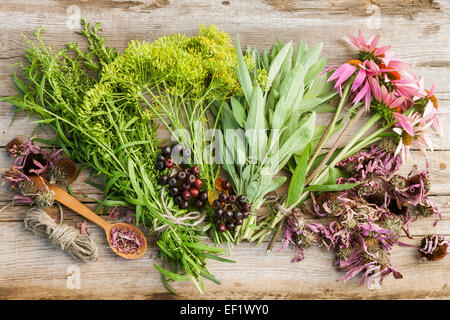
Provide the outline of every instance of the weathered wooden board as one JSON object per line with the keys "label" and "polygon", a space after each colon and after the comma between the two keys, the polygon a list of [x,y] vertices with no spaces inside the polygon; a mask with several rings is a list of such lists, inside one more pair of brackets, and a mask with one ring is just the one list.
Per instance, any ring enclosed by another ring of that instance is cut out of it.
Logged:
{"label": "weathered wooden board", "polygon": [[[359,28],[367,34],[382,34],[382,43],[392,45],[398,56],[408,61],[417,74],[422,75],[429,86],[434,79],[438,79],[437,95],[445,134],[450,123],[450,2],[430,0],[357,1],[343,0],[300,1],[280,0],[195,0],[191,1],[145,0],[132,1],[118,0],[51,1],[5,0],[0,5],[0,97],[14,93],[10,74],[14,69],[11,64],[22,60],[25,46],[19,33],[31,36],[40,25],[47,28],[46,40],[56,47],[63,47],[67,41],[80,41],[81,37],[72,32],[78,28],[78,18],[83,17],[92,22],[101,21],[108,44],[123,50],[130,39],[151,41],[160,36],[176,32],[193,34],[199,24],[215,24],[230,34],[233,39],[238,35],[242,44],[254,46],[259,49],[272,46],[277,36],[283,41],[304,41],[310,46],[323,41],[329,65],[347,60],[352,51],[339,39],[347,32],[356,33]],[[313,249],[306,252],[306,259],[300,263],[291,264],[292,250],[280,253],[276,249],[269,257],[265,253],[265,246],[244,243],[232,249],[231,258],[236,260],[237,264],[226,264],[210,261],[210,270],[223,282],[220,286],[207,281],[205,294],[201,297],[191,283],[175,284],[181,298],[302,299],[383,299],[450,298],[450,261],[448,257],[440,262],[429,263],[418,260],[416,248],[394,248],[392,255],[393,264],[405,277],[400,281],[388,277],[378,291],[359,286],[358,278],[346,283],[336,281],[344,274],[334,271],[332,254],[322,249]],[[90,224],[89,228],[99,246],[100,256],[98,261],[89,265],[79,265],[59,250],[50,247],[44,239],[38,238],[23,228],[22,216],[27,206],[14,206],[0,213],[0,299],[80,298],[87,299],[109,298],[116,299],[171,299],[175,297],[167,292],[152,264],[156,259],[157,249],[152,245],[146,257],[138,261],[117,260],[108,247],[101,230]],[[442,209],[443,219],[433,228],[434,219],[421,218],[410,226],[414,239],[403,239],[409,244],[417,243],[422,235],[437,232],[450,235],[450,140],[444,137],[438,141],[436,152],[428,154],[432,183],[431,193],[433,199]],[[51,137],[51,132],[34,131],[35,127],[25,115],[19,115],[14,123],[10,125],[13,114],[11,105],[1,102],[0,107],[0,147],[17,135]],[[85,183],[89,173],[84,172],[73,186],[76,197],[95,208],[95,203],[82,195],[97,199],[101,197],[101,193]],[[417,151],[413,151],[414,161],[403,164],[402,173],[407,174],[414,163],[425,168],[425,158]],[[80,289],[70,289],[74,275],[69,275],[78,265],[80,273]],[[10,195],[4,185],[0,190],[0,207],[8,203]],[[65,221],[70,224],[82,221],[80,217],[66,209]],[[0,148],[0,168],[8,168],[11,162]],[[322,114],[318,122],[325,124],[329,116]],[[48,211],[54,217],[58,216],[56,206]],[[349,131],[349,138],[356,131]],[[168,134],[162,129],[161,136]]]}

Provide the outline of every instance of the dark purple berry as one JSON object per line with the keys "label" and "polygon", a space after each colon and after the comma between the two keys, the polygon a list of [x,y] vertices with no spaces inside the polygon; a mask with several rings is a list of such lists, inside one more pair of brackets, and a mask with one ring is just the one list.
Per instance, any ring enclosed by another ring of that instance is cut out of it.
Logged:
{"label": "dark purple berry", "polygon": [[170,156],[172,150],[170,146],[165,146],[167,147],[163,147],[161,150],[163,155],[166,156]]}
{"label": "dark purple berry", "polygon": [[164,155],[160,154],[157,156],[157,161],[160,162],[164,162],[166,158],[165,157]]}
{"label": "dark purple berry", "polygon": [[215,208],[219,208],[221,206],[221,202],[217,199],[213,201],[213,207]]}
{"label": "dark purple berry", "polygon": [[234,230],[235,227],[234,223],[228,222],[227,221],[226,228],[226,229],[230,230]]}
{"label": "dark purple berry", "polygon": [[169,177],[166,175],[161,175],[158,179],[159,184],[163,186],[165,186],[168,182]]}
{"label": "dark purple berry", "polygon": [[166,159],[164,162],[164,166],[167,168],[172,168],[174,164],[174,161],[170,158]]}
{"label": "dark purple berry", "polygon": [[196,182],[197,178],[194,176],[196,175],[190,174],[187,179],[189,180],[187,181],[191,184],[194,184]]}
{"label": "dark purple berry", "polygon": [[229,190],[231,187],[231,185],[229,181],[225,180],[222,182],[222,188],[225,190]]}
{"label": "dark purple berry", "polygon": [[189,206],[189,202],[185,200],[185,201],[182,202],[180,206],[181,209],[187,209]]}
{"label": "dark purple berry", "polygon": [[200,200],[204,202],[206,202],[208,199],[208,193],[205,191],[203,191],[199,193],[199,198],[198,196],[199,200]]}
{"label": "dark purple berry", "polygon": [[169,194],[172,196],[174,196],[178,195],[179,191],[177,187],[171,187],[169,190]]}
{"label": "dark purple berry", "polygon": [[169,178],[168,181],[169,185],[173,187],[177,185],[177,181],[175,177],[173,177],[173,176]]}
{"label": "dark purple berry", "polygon": [[243,220],[241,219],[237,219],[235,222],[236,225],[242,225],[243,224]]}
{"label": "dark purple berry", "polygon": [[193,166],[191,169],[191,173],[197,176],[198,175],[200,174],[200,170],[199,166]]}
{"label": "dark purple berry", "polygon": [[198,199],[196,199],[194,203],[194,205],[198,208],[202,208],[204,206],[204,202]]}
{"label": "dark purple berry", "polygon": [[183,170],[186,174],[188,178],[191,173],[190,169],[189,168],[186,168]]}
{"label": "dark purple berry", "polygon": [[174,203],[177,205],[181,204],[183,201],[182,197],[178,195],[174,197]]}
{"label": "dark purple berry", "polygon": [[237,199],[237,200],[239,203],[239,204],[243,205],[245,204],[247,200],[246,196],[242,195],[240,195]]}
{"label": "dark purple berry", "polygon": [[218,200],[221,202],[226,202],[228,198],[228,196],[226,194],[222,193],[220,193],[218,197]]}
{"label": "dark purple berry", "polygon": [[229,195],[228,200],[229,203],[234,204],[237,200],[237,196],[235,195]]}
{"label": "dark purple berry", "polygon": [[186,181],[182,183],[180,187],[183,191],[187,191],[191,189],[191,185],[187,182]]}
{"label": "dark purple berry", "polygon": [[218,225],[218,228],[219,232],[225,232],[227,228],[226,228],[225,224],[222,223]]}
{"label": "dark purple berry", "polygon": [[188,191],[184,191],[182,194],[182,198],[185,200],[189,200],[191,197],[191,193]]}
{"label": "dark purple berry", "polygon": [[227,210],[224,212],[224,216],[227,220],[233,217],[233,212],[231,210]]}
{"label": "dark purple berry", "polygon": [[216,217],[220,217],[221,218],[223,216],[224,210],[219,208],[220,209],[215,210],[215,215]]}
{"label": "dark purple berry", "polygon": [[186,178],[186,173],[184,171],[180,171],[176,174],[178,175],[176,176],[179,181],[184,181]]}
{"label": "dark purple berry", "polygon": [[251,210],[251,206],[250,203],[247,202],[243,204],[242,207],[242,211],[245,212],[249,212]]}
{"label": "dark purple berry", "polygon": [[155,168],[159,171],[161,171],[165,169],[165,166],[163,161],[158,161],[157,163],[156,161]]}
{"label": "dark purple berry", "polygon": [[243,218],[243,214],[241,212],[237,211],[235,212],[234,212],[233,216],[235,220],[238,220]]}
{"label": "dark purple berry", "polygon": [[247,218],[249,214],[249,212],[243,212],[243,218]]}

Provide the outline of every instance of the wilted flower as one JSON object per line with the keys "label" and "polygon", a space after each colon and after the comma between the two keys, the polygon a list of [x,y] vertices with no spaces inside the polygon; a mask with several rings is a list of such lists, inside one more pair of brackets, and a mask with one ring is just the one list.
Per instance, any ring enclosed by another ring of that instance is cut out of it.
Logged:
{"label": "wilted flower", "polygon": [[432,234],[427,236],[423,238],[420,245],[419,252],[423,259],[431,261],[435,261],[440,260],[446,256],[449,242],[443,235]]}

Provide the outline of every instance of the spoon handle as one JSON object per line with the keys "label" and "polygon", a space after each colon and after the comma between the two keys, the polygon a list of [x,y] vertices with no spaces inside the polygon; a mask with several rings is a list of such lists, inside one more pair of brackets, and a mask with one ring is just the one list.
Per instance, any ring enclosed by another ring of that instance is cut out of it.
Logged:
{"label": "spoon handle", "polygon": [[53,190],[55,194],[55,200],[59,202],[69,208],[81,215],[87,219],[103,228],[106,232],[112,226],[110,224],[100,217],[87,207],[58,186],[48,186]]}

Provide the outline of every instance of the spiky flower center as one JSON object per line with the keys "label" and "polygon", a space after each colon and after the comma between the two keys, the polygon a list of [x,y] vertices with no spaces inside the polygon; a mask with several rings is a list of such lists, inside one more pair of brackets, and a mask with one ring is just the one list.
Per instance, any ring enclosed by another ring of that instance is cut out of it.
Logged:
{"label": "spiky flower center", "polygon": [[382,62],[379,57],[375,55],[374,51],[366,51],[362,50],[358,52],[358,54],[354,57],[357,59],[361,61],[371,60],[377,64],[379,64]]}

